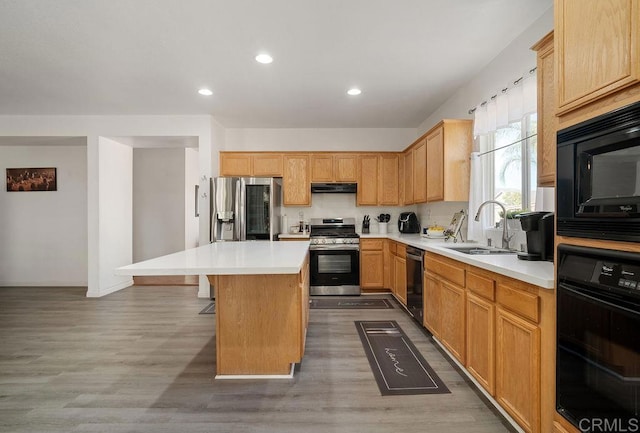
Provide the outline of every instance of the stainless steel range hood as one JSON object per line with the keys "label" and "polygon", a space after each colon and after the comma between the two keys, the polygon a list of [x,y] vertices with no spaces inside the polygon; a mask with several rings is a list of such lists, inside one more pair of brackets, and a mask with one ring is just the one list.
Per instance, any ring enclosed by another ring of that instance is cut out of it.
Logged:
{"label": "stainless steel range hood", "polygon": [[357,193],[357,183],[312,183],[311,188],[311,193]]}

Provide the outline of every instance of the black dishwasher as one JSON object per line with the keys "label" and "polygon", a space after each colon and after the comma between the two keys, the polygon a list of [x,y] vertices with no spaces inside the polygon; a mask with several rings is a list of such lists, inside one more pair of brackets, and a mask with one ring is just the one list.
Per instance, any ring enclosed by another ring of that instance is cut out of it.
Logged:
{"label": "black dishwasher", "polygon": [[423,285],[424,263],[424,251],[420,249],[407,246],[406,251],[407,293],[407,308],[416,321],[421,325],[423,324]]}

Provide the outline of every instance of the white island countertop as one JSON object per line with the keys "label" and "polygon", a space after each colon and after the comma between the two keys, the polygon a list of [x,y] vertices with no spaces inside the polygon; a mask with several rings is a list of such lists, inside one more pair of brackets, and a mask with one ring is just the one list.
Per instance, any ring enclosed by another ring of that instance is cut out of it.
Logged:
{"label": "white island countertop", "polygon": [[294,242],[249,241],[245,242],[218,242],[136,263],[121,267],[115,270],[116,275],[148,276],[153,275],[250,275],[275,274],[295,274],[300,272],[309,248],[309,242],[302,241]]}
{"label": "white island countertop", "polygon": [[552,262],[540,261],[528,261],[518,259],[516,254],[471,255],[453,250],[447,247],[474,246],[483,247],[477,243],[456,243],[439,239],[429,239],[417,234],[396,234],[369,234],[361,235],[361,239],[374,238],[386,238],[430,252],[442,255],[461,262],[487,270],[547,289],[554,289],[554,266]]}

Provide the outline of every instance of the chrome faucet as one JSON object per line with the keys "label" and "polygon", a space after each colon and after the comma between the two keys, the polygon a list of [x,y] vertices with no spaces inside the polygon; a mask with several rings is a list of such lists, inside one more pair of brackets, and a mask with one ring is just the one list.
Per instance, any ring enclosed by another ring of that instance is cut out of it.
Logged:
{"label": "chrome faucet", "polygon": [[503,214],[503,223],[502,244],[502,249],[510,249],[509,243],[513,235],[509,236],[508,234],[507,219],[506,220],[507,212],[505,206],[501,202],[494,200],[489,200],[482,203],[479,207],[475,216],[475,221],[479,221],[480,213],[483,207],[488,204],[492,203],[498,205],[502,208]]}

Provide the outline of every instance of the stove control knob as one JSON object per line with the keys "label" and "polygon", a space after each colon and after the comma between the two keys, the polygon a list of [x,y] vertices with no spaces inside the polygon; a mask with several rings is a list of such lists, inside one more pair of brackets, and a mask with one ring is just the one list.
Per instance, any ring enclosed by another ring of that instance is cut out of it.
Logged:
{"label": "stove control knob", "polygon": [[336,244],[336,239],[331,239],[331,243],[334,244]]}
{"label": "stove control knob", "polygon": [[322,244],[325,244],[326,242],[326,240],[325,239],[321,239],[318,241]]}

